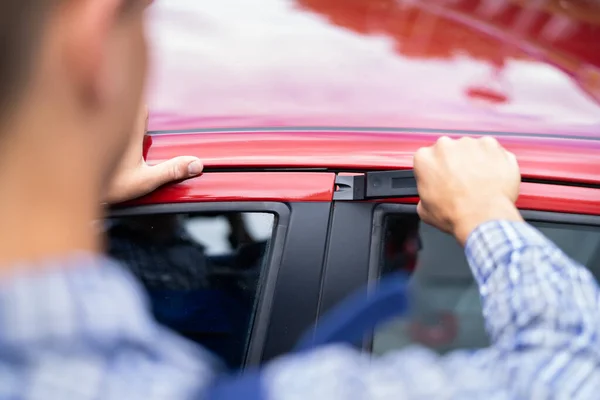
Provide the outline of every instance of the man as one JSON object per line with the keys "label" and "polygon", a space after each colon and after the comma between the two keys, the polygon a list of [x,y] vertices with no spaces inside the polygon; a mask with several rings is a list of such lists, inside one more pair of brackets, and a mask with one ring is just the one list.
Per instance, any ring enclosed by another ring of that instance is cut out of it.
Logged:
{"label": "man", "polygon": [[[0,188],[0,352],[0,399],[176,399],[203,398],[217,376],[216,363],[206,352],[162,328],[150,318],[141,290],[120,266],[101,256],[102,244],[90,222],[102,218],[101,198],[118,202],[147,192],[164,182],[196,175],[201,167],[194,158],[177,159],[155,169],[145,165],[135,144],[124,158],[127,134],[141,98],[146,62],[143,23],[145,0],[3,0],[0,4]],[[516,159],[491,138],[451,140],[443,137],[433,146],[419,150],[414,162],[421,200],[417,209],[422,220],[454,235],[463,246],[480,289],[492,347],[478,352],[457,352],[441,359],[419,347],[374,360],[342,345],[278,359],[262,370],[262,389],[267,399],[413,398],[594,398],[600,384],[599,293],[594,278],[534,229],[523,222],[514,204],[518,194],[520,178]],[[116,176],[113,166],[124,159]]]}

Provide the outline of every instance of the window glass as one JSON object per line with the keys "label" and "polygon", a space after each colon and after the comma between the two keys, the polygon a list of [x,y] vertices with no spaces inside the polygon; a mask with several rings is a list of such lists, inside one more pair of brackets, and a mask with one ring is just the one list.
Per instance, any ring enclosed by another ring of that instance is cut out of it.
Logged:
{"label": "window glass", "polygon": [[108,221],[108,253],[122,262],[142,284],[148,293],[156,319],[188,338],[199,343],[217,354],[232,367],[239,367],[243,362],[252,325],[261,273],[266,262],[275,220],[274,215],[266,213],[158,214],[117,218]]}
{"label": "window glass", "polygon": [[[459,348],[481,348],[490,344],[485,330],[478,290],[467,263],[463,250],[452,237],[428,225],[420,223],[418,217],[406,213],[386,216],[379,267],[382,274],[400,270],[408,272],[413,286],[414,309],[410,318],[399,318],[375,331],[373,339],[373,352],[378,355],[413,344],[424,345],[441,354]],[[532,222],[534,226],[552,240],[570,256],[590,269],[596,277],[600,277],[600,228],[565,224]]]}

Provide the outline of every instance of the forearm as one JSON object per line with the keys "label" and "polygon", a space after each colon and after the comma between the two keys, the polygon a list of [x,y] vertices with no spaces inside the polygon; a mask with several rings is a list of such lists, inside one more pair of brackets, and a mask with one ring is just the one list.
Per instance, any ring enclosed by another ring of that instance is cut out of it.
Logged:
{"label": "forearm", "polygon": [[557,348],[581,337],[598,334],[599,296],[598,287],[591,273],[571,259],[533,227],[523,222],[493,221],[481,225],[469,236],[466,247],[467,258],[479,285],[487,328],[493,343],[507,351],[540,347]]}

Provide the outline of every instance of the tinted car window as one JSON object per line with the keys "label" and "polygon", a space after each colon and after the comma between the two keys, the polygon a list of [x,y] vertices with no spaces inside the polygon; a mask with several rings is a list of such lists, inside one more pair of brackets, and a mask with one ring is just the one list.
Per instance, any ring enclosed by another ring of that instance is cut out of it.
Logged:
{"label": "tinted car window", "polygon": [[216,353],[232,367],[242,366],[251,330],[262,271],[266,260],[274,225],[274,215],[265,213],[247,213],[205,214],[159,214],[125,217],[108,220],[108,246],[109,254],[122,261],[145,288],[151,300],[153,312],[157,320],[190,339],[197,342]]}
{"label": "tinted car window", "polygon": [[[398,270],[408,271],[413,286],[414,310],[410,318],[400,318],[376,330],[373,340],[373,353],[381,354],[413,344],[424,345],[440,353],[459,348],[481,348],[490,344],[485,330],[479,294],[462,249],[452,237],[430,226],[420,223],[417,216],[405,215],[388,215],[385,221],[385,232],[382,241],[379,269],[383,275]],[[531,222],[544,234],[551,239],[571,257],[589,268],[598,279],[600,275],[600,228],[564,224]]]}

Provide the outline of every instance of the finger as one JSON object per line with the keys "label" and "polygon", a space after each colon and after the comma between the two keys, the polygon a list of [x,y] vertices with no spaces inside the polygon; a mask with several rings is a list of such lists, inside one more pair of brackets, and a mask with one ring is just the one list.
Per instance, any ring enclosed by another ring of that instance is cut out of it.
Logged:
{"label": "finger", "polygon": [[453,143],[453,139],[452,139],[448,136],[442,136],[437,140],[436,144],[443,145],[441,146],[446,146],[452,143]]}
{"label": "finger", "polygon": [[422,202],[420,200],[417,206],[417,213],[420,219],[426,222],[426,212]]}
{"label": "finger", "polygon": [[517,158],[515,154],[507,150],[505,150],[505,153],[507,157],[512,165],[517,167],[518,169],[518,162]]}
{"label": "finger", "polygon": [[500,147],[500,144],[496,138],[492,136],[483,136],[481,139],[481,143],[488,147],[489,148],[493,149],[494,148]]}
{"label": "finger", "polygon": [[420,221],[426,224],[437,227],[439,229],[445,231],[444,227],[440,226],[439,221],[436,221],[428,210],[427,208],[422,201],[420,201],[417,206],[417,213],[420,219]]}
{"label": "finger", "polygon": [[504,150],[504,154],[508,162],[510,167],[512,170],[520,175],[520,166],[519,166],[517,158],[515,154],[507,150]]}
{"label": "finger", "polygon": [[134,122],[133,131],[133,141],[139,142],[141,137],[146,134],[148,126],[149,113],[148,108],[145,104],[141,104],[138,108],[137,114]]}
{"label": "finger", "polygon": [[142,179],[141,185],[149,192],[159,187],[168,183],[193,177],[201,174],[203,170],[203,166],[201,162],[198,158],[189,156],[180,156],[145,169]]}
{"label": "finger", "polygon": [[417,178],[424,166],[432,157],[433,147],[422,147],[417,150],[413,158],[413,169],[415,174]]}

